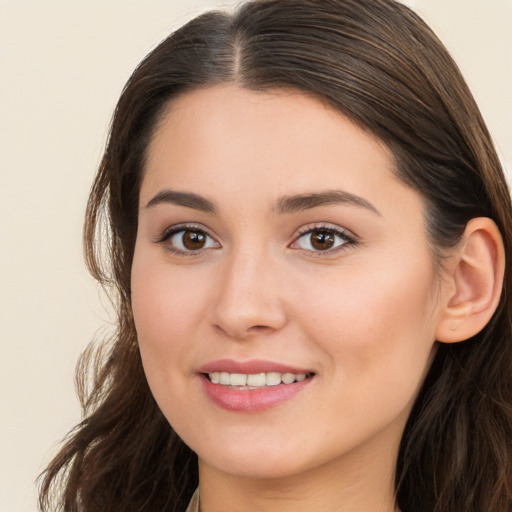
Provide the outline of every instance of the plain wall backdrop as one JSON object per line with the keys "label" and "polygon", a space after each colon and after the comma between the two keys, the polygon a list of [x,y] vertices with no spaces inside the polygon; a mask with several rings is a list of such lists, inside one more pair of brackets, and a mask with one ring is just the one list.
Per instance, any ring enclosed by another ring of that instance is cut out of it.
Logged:
{"label": "plain wall backdrop", "polygon": [[[234,0],[71,0],[0,0],[0,386],[1,406],[0,437],[0,512],[36,512],[35,480],[67,431],[81,419],[73,384],[75,362],[83,349],[111,320],[99,290],[86,273],[82,258],[81,239],[82,222],[88,192],[101,156],[111,114],[124,83],[142,57],[175,28],[208,7],[236,5]],[[403,0],[427,20],[454,55],[478,101],[511,177],[512,167],[512,0]]]}

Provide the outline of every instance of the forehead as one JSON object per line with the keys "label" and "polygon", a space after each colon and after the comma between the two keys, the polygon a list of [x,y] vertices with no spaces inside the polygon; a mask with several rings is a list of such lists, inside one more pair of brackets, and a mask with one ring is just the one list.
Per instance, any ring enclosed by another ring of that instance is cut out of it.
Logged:
{"label": "forehead", "polygon": [[217,195],[221,199],[243,195],[247,200],[265,196],[268,200],[284,195],[305,193],[312,189],[342,189],[357,195],[378,195],[385,190],[389,198],[400,194],[406,187],[396,177],[394,172],[395,164],[392,153],[380,140],[325,103],[303,93],[292,90],[278,90],[258,93],[229,84],[188,92],[174,99],[169,105],[157,128],[149,146],[141,192],[141,202],[149,200],[151,195],[166,187],[181,190],[192,190],[208,197]]}

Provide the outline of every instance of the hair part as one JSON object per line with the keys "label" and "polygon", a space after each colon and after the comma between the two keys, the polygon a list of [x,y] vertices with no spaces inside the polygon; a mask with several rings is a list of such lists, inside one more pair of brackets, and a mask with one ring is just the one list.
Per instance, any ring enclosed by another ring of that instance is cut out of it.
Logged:
{"label": "hair part", "polygon": [[[457,244],[469,219],[481,216],[493,218],[503,237],[506,254],[512,254],[512,214],[509,192],[488,131],[461,74],[442,44],[418,16],[394,0],[258,0],[246,3],[233,13],[211,12],[198,17],[168,37],[144,59],[127,82],[115,111],[106,150],[89,197],[84,235],[86,261],[92,275],[115,296],[119,328],[101,351],[87,350],[77,373],[83,378],[90,370],[95,376],[90,390],[81,389],[84,418],[43,476],[40,501],[42,510],[90,511],[97,510],[141,511],[146,510],[184,511],[198,480],[195,454],[177,437],[154,401],[143,373],[131,308],[130,273],[137,231],[138,195],[148,146],[170,101],[186,91],[230,83],[253,90],[294,89],[321,99],[385,143],[396,159],[396,176],[425,198],[427,229],[436,258],[441,263],[444,250]],[[396,500],[402,512],[508,512],[512,507],[512,346],[512,340],[511,265],[508,261],[502,298],[492,321],[473,339],[453,345],[440,344],[409,419],[401,442],[396,475]],[[51,505],[52,488],[62,495]]]}

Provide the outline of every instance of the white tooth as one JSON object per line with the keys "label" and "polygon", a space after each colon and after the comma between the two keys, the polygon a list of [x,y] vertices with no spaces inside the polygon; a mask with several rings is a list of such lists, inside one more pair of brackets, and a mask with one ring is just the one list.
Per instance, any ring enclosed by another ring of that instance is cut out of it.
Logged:
{"label": "white tooth", "polygon": [[273,386],[281,384],[281,374],[277,372],[268,372],[270,373],[266,373],[265,384],[268,386]]}
{"label": "white tooth", "polygon": [[223,385],[230,385],[230,374],[226,372],[220,372],[220,374],[219,383]]}
{"label": "white tooth", "polygon": [[290,384],[294,382],[295,380],[295,375],[291,373],[285,373],[281,375],[281,379],[284,384]]}
{"label": "white tooth", "polygon": [[304,380],[306,378],[306,374],[303,373],[301,374],[296,375],[295,379],[299,382]]}
{"label": "white tooth", "polygon": [[209,374],[211,382],[217,384],[220,382],[220,372],[213,372]]}
{"label": "white tooth", "polygon": [[257,374],[251,374],[247,376],[247,385],[253,387],[261,387],[265,386],[266,382],[266,380],[265,373],[261,373]]}
{"label": "white tooth", "polygon": [[247,376],[246,374],[242,374],[232,373],[234,374],[230,374],[230,380],[229,384],[232,386],[246,386],[247,384]]}

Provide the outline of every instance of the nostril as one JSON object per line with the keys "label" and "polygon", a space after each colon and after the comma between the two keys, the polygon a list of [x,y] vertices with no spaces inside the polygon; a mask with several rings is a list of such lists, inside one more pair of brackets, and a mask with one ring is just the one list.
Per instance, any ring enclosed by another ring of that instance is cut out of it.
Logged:
{"label": "nostril", "polygon": [[236,338],[241,340],[256,335],[264,335],[272,333],[275,329],[273,327],[259,324],[251,326],[247,328],[236,329],[236,328],[227,329],[221,325],[215,324],[214,326],[217,331],[231,338]]}
{"label": "nostril", "polygon": [[275,330],[272,327],[263,325],[256,325],[251,327],[246,331],[248,332],[252,332],[263,333],[267,331],[270,331]]}

